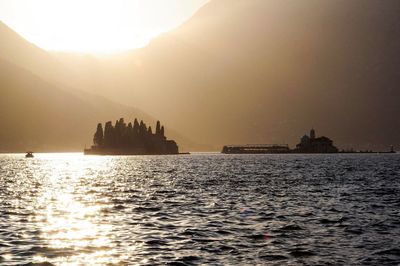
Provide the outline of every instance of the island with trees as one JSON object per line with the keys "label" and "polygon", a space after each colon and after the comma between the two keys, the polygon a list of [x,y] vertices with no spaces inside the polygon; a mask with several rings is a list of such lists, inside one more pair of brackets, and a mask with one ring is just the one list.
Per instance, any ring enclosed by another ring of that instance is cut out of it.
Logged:
{"label": "island with trees", "polygon": [[167,140],[164,133],[164,127],[157,121],[155,132],[154,134],[150,125],[148,128],[143,121],[138,122],[136,118],[133,123],[126,124],[123,118],[119,118],[113,126],[112,121],[106,122],[103,131],[103,126],[100,122],[97,126],[97,129],[94,135],[93,140],[94,145],[89,149],[84,150],[84,155],[154,155],[175,154],[179,154],[179,149],[177,143],[173,140]]}

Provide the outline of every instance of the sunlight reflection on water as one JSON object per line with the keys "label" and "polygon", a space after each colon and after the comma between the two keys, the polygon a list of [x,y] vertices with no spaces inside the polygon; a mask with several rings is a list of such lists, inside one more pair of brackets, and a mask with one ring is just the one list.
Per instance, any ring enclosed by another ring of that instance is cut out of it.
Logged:
{"label": "sunlight reflection on water", "polygon": [[[100,212],[109,202],[103,200],[102,204],[96,204],[96,200],[95,195],[86,193],[88,188],[83,187],[84,179],[96,178],[92,169],[100,170],[105,162],[105,157],[85,157],[80,154],[40,154],[36,156],[43,162],[42,169],[46,169],[47,175],[43,177],[46,187],[42,194],[37,197],[37,211],[35,211],[34,222],[40,230],[39,238],[45,242],[46,250],[50,253],[54,250],[63,250],[66,256],[60,256],[57,253],[57,259],[53,261],[56,265],[75,265],[79,264],[94,265],[98,265],[110,263],[118,263],[121,259],[113,248],[115,244],[112,243],[112,235],[113,225],[101,222],[96,219]],[[48,256],[35,256],[33,261],[43,262],[48,260]],[[79,249],[83,249],[83,253],[73,252]]]}
{"label": "sunlight reflection on water", "polygon": [[161,264],[184,265],[250,265],[300,265],[395,264],[400,262],[397,256],[400,236],[399,219],[400,155],[338,155],[278,155],[242,156],[214,154],[203,154],[175,156],[85,156],[81,154],[35,154],[35,158],[25,159],[23,154],[11,155],[0,155],[0,265],[23,265],[28,263],[49,262],[55,265],[148,265]]}

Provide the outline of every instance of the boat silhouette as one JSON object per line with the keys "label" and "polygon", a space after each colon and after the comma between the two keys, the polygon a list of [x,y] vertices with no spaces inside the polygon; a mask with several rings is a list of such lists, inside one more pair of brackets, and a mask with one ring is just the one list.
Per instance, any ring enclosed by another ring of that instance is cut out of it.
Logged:
{"label": "boat silhouette", "polygon": [[27,158],[33,158],[34,157],[33,152],[29,151],[28,151],[25,156]]}

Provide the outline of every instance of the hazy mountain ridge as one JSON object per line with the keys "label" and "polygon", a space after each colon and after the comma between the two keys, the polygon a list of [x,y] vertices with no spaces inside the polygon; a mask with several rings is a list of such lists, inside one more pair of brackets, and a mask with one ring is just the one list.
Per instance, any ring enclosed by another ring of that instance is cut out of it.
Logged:
{"label": "hazy mountain ridge", "polygon": [[225,143],[288,142],[293,145],[313,125],[319,133],[331,136],[342,147],[383,148],[400,142],[399,121],[393,118],[400,110],[396,100],[400,95],[398,91],[400,62],[396,55],[400,47],[399,2],[389,0],[384,2],[376,0],[329,1],[309,0],[305,1],[223,0],[213,0],[206,5],[182,26],[153,40],[148,47],[96,62],[96,66],[107,70],[104,79],[115,83],[114,90],[119,94],[109,93],[105,87],[102,95],[134,104],[159,116],[186,135],[217,147]]}
{"label": "hazy mountain ridge", "polygon": [[[114,121],[123,116],[127,121],[136,118],[142,119],[149,124],[155,124],[155,119],[142,111],[135,108],[116,103],[94,94],[78,90],[68,85],[79,82],[78,78],[52,56],[34,45],[27,42],[3,24],[0,24],[0,37],[2,41],[0,45],[0,120],[2,127],[0,134],[0,152],[13,152],[18,151],[22,152],[31,149],[37,151],[79,151],[92,144],[92,138],[98,122]],[[167,130],[167,136],[179,140],[184,148],[192,143],[173,131]],[[67,82],[63,77],[69,77],[72,82]]]}
{"label": "hazy mountain ridge", "polygon": [[139,111],[132,108],[124,107],[88,94],[82,97],[60,88],[41,79],[28,71],[3,60],[0,60],[0,89],[2,96],[0,100],[0,109],[2,128],[0,135],[0,151],[25,151],[25,149],[33,149],[37,151],[78,151],[83,148],[85,144],[90,145],[93,132],[98,122],[103,122],[107,120],[113,120],[122,115],[135,115],[148,118],[148,116]]}
{"label": "hazy mountain ridge", "polygon": [[400,111],[397,101],[400,97],[400,91],[396,88],[400,82],[400,60],[397,54],[400,49],[400,2],[393,0],[384,1],[372,0],[330,1],[308,0],[303,1],[253,0],[212,0],[182,26],[153,40],[147,47],[118,55],[101,57],[56,55],[56,59],[75,71],[71,79],[79,88],[98,93],[111,99],[145,110],[185,135],[201,143],[211,144],[217,150],[224,144],[235,143],[287,143],[294,145],[311,126],[317,128],[317,134],[323,134],[333,138],[340,147],[386,149],[388,145],[400,143],[400,121],[394,118]]}

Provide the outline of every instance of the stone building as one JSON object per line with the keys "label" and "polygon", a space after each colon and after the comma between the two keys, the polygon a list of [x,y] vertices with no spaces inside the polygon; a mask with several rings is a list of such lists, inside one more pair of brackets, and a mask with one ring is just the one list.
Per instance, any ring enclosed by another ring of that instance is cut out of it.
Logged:
{"label": "stone building", "polygon": [[311,129],[310,134],[310,136],[306,135],[304,135],[301,139],[300,143],[296,145],[296,147],[295,152],[302,153],[337,153],[338,149],[333,145],[333,141],[327,137],[323,136],[319,137],[316,137],[315,129]]}

